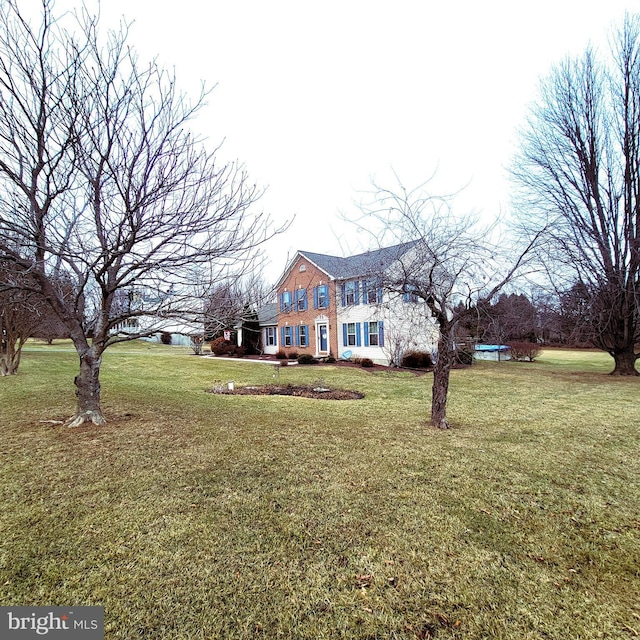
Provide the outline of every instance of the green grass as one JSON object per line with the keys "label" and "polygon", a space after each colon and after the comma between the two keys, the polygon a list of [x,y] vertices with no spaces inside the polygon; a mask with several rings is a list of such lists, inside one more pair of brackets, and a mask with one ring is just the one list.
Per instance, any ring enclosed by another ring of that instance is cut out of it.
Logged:
{"label": "green grass", "polygon": [[256,385],[275,381],[273,366],[195,358],[185,349],[143,344],[122,344],[105,353],[102,378],[107,427],[71,429],[44,420],[66,420],[74,411],[73,379],[78,358],[64,343],[51,347],[29,344],[18,376],[0,379],[0,533],[0,605],[104,605],[108,639],[301,638],[385,638],[554,639],[631,638],[640,635],[640,424],[639,381],[608,377],[612,361],[601,353],[548,351],[535,363],[483,363],[453,373],[448,415],[456,428],[442,433],[427,427],[431,377],[332,367],[288,367],[280,370],[280,382],[321,383],[366,392],[365,400],[333,402],[277,396],[224,396],[204,393],[217,381]]}

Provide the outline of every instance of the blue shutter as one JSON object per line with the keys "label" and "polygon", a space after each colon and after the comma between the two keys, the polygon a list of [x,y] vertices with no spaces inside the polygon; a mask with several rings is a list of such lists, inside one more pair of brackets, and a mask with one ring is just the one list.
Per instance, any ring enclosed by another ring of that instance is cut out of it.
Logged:
{"label": "blue shutter", "polygon": [[360,304],[360,289],[359,285],[360,283],[359,281],[355,281],[354,285],[355,295],[355,303],[356,305]]}
{"label": "blue shutter", "polygon": [[318,287],[314,287],[313,291],[314,297],[314,309],[318,309]]}
{"label": "blue shutter", "polygon": [[367,304],[368,300],[367,299],[367,281],[363,279],[362,284],[362,302],[363,304]]}
{"label": "blue shutter", "polygon": [[284,310],[284,296],[281,292],[278,297],[279,297],[279,302],[280,312],[283,312]]}
{"label": "blue shutter", "polygon": [[361,323],[356,323],[356,346],[361,346]]}
{"label": "blue shutter", "polygon": [[295,338],[295,345],[296,347],[300,346],[299,343],[299,325],[296,325]]}
{"label": "blue shutter", "polygon": [[383,322],[379,320],[378,328],[379,326],[379,345],[380,347],[384,347],[384,331]]}
{"label": "blue shutter", "polygon": [[306,342],[306,346],[309,347],[310,345],[310,338],[309,325],[304,325],[305,330]]}
{"label": "blue shutter", "polygon": [[341,286],[341,298],[343,308],[345,305],[346,307],[346,292],[345,294],[346,285],[344,282]]}
{"label": "blue shutter", "polygon": [[369,322],[365,322],[364,325],[364,346],[366,347],[370,346],[369,343]]}
{"label": "blue shutter", "polygon": [[285,326],[281,327],[281,338],[280,345],[283,346],[285,345]]}
{"label": "blue shutter", "polygon": [[304,309],[305,311],[308,310],[308,302],[307,289],[303,290],[304,300]]}
{"label": "blue shutter", "polygon": [[343,323],[343,346],[348,346],[347,329],[347,324],[345,323]]}

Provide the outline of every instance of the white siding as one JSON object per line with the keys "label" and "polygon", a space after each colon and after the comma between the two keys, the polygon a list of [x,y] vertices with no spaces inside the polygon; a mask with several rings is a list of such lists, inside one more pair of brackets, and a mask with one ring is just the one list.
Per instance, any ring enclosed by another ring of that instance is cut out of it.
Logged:
{"label": "white siding", "polygon": [[[438,332],[430,313],[424,303],[404,303],[401,297],[384,292],[381,304],[362,304],[362,297],[359,304],[343,306],[339,292],[337,309],[338,355],[343,358],[345,352],[351,352],[351,357],[368,358],[379,364],[389,364],[389,361],[401,357],[401,353],[414,350],[434,352],[437,346]],[[365,323],[374,322],[383,322],[384,346],[367,346],[364,334]],[[343,324],[354,323],[360,326],[360,345],[344,345]]]}

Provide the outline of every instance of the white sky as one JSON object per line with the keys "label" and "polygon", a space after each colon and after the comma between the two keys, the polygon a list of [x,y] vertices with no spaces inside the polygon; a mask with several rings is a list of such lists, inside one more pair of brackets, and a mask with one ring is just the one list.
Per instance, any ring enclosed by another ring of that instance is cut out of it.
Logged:
{"label": "white sky", "polygon": [[[266,247],[271,262],[264,275],[274,281],[296,249],[338,254],[366,249],[352,229],[340,221],[339,213],[355,214],[354,199],[370,186],[370,177],[391,186],[391,166],[407,186],[414,186],[437,171],[432,190],[440,194],[465,189],[454,201],[463,212],[473,208],[489,218],[509,209],[509,188],[506,171],[516,140],[516,128],[523,124],[527,105],[534,98],[539,80],[563,56],[581,53],[589,41],[604,46],[612,26],[620,23],[625,11],[640,11],[640,0],[540,0],[535,3],[512,0],[386,0],[327,0],[318,3],[299,0],[102,0],[103,24],[113,25],[122,14],[132,22],[131,42],[145,60],[156,55],[164,66],[175,67],[181,87],[193,94],[201,81],[216,87],[194,128],[208,136],[213,145],[224,138],[221,157],[244,161],[251,179],[268,188],[260,205],[278,221],[296,217],[289,231]],[[73,0],[58,0],[59,9],[73,4]]]}

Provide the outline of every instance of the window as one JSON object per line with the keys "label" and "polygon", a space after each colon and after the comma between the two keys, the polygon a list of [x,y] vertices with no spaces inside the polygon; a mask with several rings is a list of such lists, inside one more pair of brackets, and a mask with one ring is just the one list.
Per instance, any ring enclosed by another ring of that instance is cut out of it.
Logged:
{"label": "window", "polygon": [[369,322],[365,332],[366,337],[368,338],[368,342],[369,346],[378,346],[378,322]]}
{"label": "window", "polygon": [[303,311],[307,310],[307,293],[306,289],[297,289],[295,292],[295,307],[297,311]]}
{"label": "window", "polygon": [[403,287],[403,302],[408,303],[418,303],[419,299],[417,294],[415,293],[416,289],[415,285],[405,284]]}
{"label": "window", "polygon": [[292,296],[290,291],[285,291],[280,294],[280,312],[290,312],[292,309]]}
{"label": "window", "polygon": [[281,344],[285,347],[289,347],[293,346],[293,327],[289,326],[284,326],[286,327],[282,327],[282,337]]}
{"label": "window", "polygon": [[343,346],[361,346],[361,323],[345,323],[342,325],[343,329]]}
{"label": "window", "polygon": [[366,304],[380,304],[382,301],[382,288],[380,278],[374,279],[362,282],[362,292],[363,302]]}
{"label": "window", "polygon": [[320,285],[314,288],[314,308],[318,309],[329,308],[329,289],[328,285]]}
{"label": "window", "polygon": [[348,306],[355,305],[359,304],[359,290],[358,281],[349,281],[351,282],[344,283],[342,289],[342,306]]}
{"label": "window", "polygon": [[375,321],[373,322],[364,323],[364,328],[365,346],[377,346],[384,347],[384,330],[382,321]]}
{"label": "window", "polygon": [[301,325],[296,327],[296,346],[303,347],[307,347],[309,344],[309,330],[308,325]]}
{"label": "window", "polygon": [[276,331],[275,327],[267,327],[265,330],[265,342],[266,346],[276,346]]}

